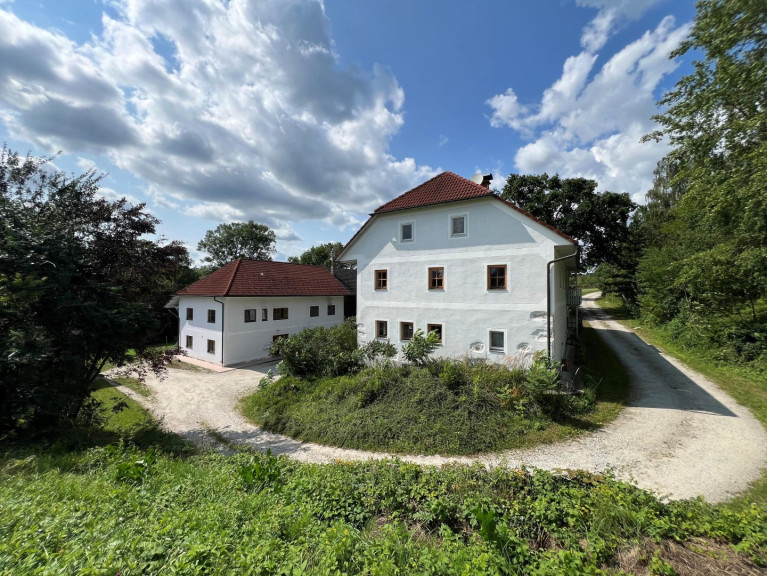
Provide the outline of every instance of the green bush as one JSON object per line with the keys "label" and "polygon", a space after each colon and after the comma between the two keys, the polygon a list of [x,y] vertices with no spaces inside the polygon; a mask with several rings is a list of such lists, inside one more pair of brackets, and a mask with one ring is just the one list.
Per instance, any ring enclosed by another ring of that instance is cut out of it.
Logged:
{"label": "green bush", "polygon": [[361,367],[364,356],[363,351],[357,348],[357,336],[356,321],[352,317],[341,324],[330,328],[318,327],[305,329],[297,334],[274,342],[270,350],[270,354],[283,356],[279,368],[281,374],[304,378],[314,378],[326,376],[337,376],[358,371]]}

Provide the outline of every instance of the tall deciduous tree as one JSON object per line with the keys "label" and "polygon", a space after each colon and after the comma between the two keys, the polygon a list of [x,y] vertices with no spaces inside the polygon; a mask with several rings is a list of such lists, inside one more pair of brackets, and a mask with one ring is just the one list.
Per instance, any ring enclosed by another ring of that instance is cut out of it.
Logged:
{"label": "tall deciduous tree", "polygon": [[351,268],[351,266],[345,263],[334,261],[335,257],[340,254],[343,248],[343,244],[339,242],[333,243],[324,243],[310,248],[297,257],[289,257],[288,262],[292,263],[319,266],[323,266],[330,269],[332,260],[335,269],[342,269]]}
{"label": "tall deciduous tree", "polygon": [[0,428],[16,427],[21,421],[40,425],[75,419],[90,391],[90,386],[106,362],[123,363],[129,349],[135,349],[140,357],[151,357],[150,347],[156,334],[158,305],[174,289],[164,283],[189,257],[181,244],[147,240],[145,236],[154,233],[158,221],[144,210],[144,205],[130,206],[124,199],[112,203],[98,196],[100,177],[91,172],[71,177],[50,170],[46,159],[24,158],[3,148],[0,158]]}
{"label": "tall deciduous tree", "polygon": [[219,267],[239,258],[245,258],[257,260],[271,260],[275,249],[275,232],[265,225],[251,221],[244,223],[219,224],[216,229],[207,231],[203,239],[198,244],[197,249],[208,254],[203,260]]}
{"label": "tall deciduous tree", "polygon": [[582,264],[588,268],[604,263],[618,263],[629,235],[628,222],[635,205],[626,193],[596,192],[597,182],[582,178],[561,178],[557,175],[550,177],[545,173],[541,175],[522,175],[510,174],[501,195],[505,199],[511,201],[537,218],[577,240],[582,245]]}
{"label": "tall deciduous tree", "polygon": [[[678,168],[671,183],[684,185],[684,193],[670,212],[670,219],[663,229],[663,236],[648,252],[640,268],[640,276],[646,289],[648,310],[655,305],[651,301],[661,295],[669,301],[655,307],[662,321],[684,306],[698,316],[740,314],[743,307],[749,309],[751,322],[758,322],[757,301],[767,295],[767,10],[761,0],[699,0],[694,25],[688,38],[671,56],[681,56],[694,50],[703,57],[693,63],[693,73],[683,77],[661,101],[667,111],[655,117],[662,127],[647,138],[668,137],[674,148],[668,158]],[[675,299],[668,286],[673,287],[677,294]]]}

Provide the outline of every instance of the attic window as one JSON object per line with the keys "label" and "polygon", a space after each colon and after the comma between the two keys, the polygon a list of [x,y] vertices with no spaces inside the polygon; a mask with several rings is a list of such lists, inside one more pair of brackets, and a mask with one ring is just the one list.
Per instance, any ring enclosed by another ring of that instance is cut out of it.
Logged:
{"label": "attic window", "polygon": [[310,306],[310,317],[318,317],[319,315],[319,306]]}
{"label": "attic window", "polygon": [[216,311],[212,309],[208,309],[210,310],[207,310],[207,322],[210,323],[215,323],[216,321]]}
{"label": "attic window", "polygon": [[466,223],[467,219],[465,214],[460,215],[450,216],[450,238],[463,237],[467,236],[467,228]]}
{"label": "attic window", "polygon": [[186,320],[193,320],[193,315],[194,309],[190,307],[189,307],[187,308],[186,309]]}
{"label": "attic window", "polygon": [[400,224],[400,238],[401,242],[412,242],[414,239],[414,222],[406,222]]}

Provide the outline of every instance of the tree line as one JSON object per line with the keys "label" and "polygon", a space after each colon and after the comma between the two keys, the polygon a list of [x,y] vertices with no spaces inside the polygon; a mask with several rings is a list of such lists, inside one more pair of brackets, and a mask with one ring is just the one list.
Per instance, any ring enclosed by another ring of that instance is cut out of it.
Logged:
{"label": "tree line", "polygon": [[546,176],[510,176],[501,195],[582,242],[585,264],[605,291],[619,295],[628,311],[668,330],[682,345],[715,349],[718,359],[750,364],[764,369],[767,358],[767,79],[767,10],[759,0],[700,0],[691,34],[670,56],[696,55],[692,73],[681,78],[659,103],[663,112],[654,117],[660,127],[644,139],[668,139],[673,150],[658,163],[645,205],[635,207],[626,194],[593,193],[597,182]]}

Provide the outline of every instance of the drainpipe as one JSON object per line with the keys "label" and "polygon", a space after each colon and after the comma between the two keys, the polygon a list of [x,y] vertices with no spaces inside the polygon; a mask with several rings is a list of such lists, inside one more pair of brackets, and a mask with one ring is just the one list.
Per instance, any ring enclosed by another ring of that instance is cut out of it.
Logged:
{"label": "drainpipe", "polygon": [[551,277],[550,271],[552,265],[558,262],[566,260],[577,256],[579,252],[579,246],[576,246],[576,251],[569,255],[551,260],[547,264],[547,356],[550,362],[551,360],[551,343],[550,339],[551,327],[551,293],[550,289]]}
{"label": "drainpipe", "polygon": [[221,318],[222,328],[221,335],[222,333],[221,346],[221,358],[222,356],[221,364],[223,367],[224,363],[224,354],[225,348],[224,350],[225,337],[224,333],[225,317],[224,313],[225,309],[225,302],[217,300],[217,296],[214,296],[213,299],[222,305],[222,311]]}

